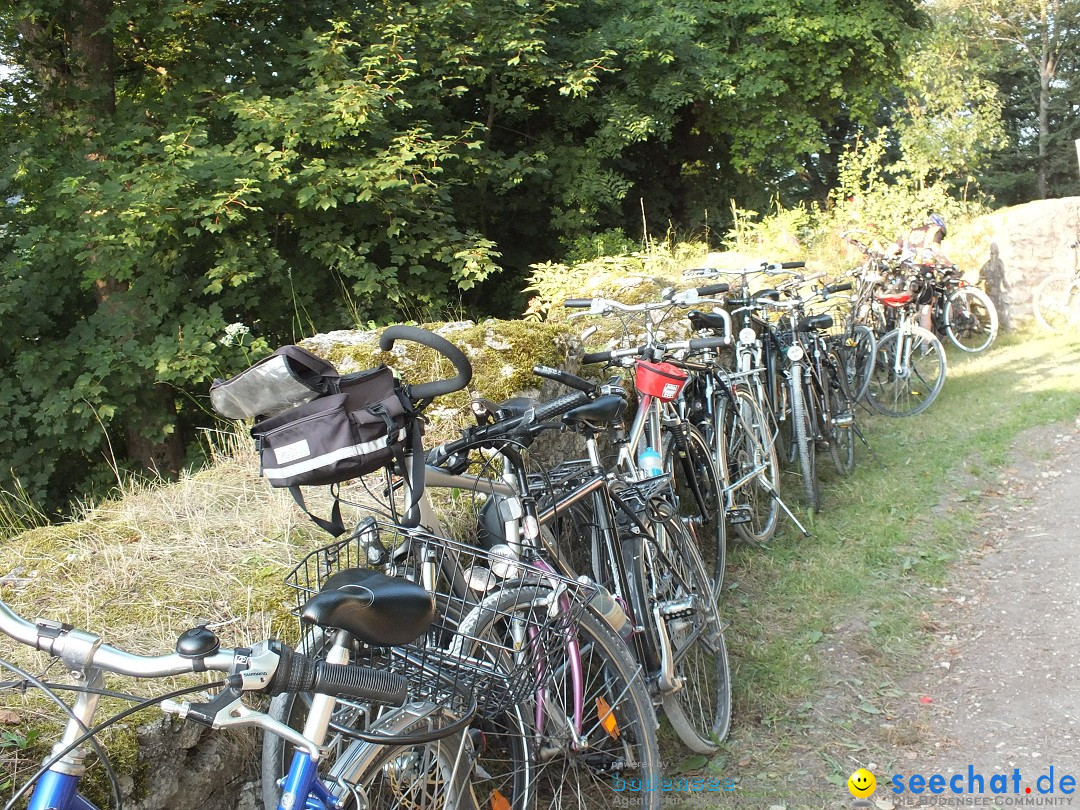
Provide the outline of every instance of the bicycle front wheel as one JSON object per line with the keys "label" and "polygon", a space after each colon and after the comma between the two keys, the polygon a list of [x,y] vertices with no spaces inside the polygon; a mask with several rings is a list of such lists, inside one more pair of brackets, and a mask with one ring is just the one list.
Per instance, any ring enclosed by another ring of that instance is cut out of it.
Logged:
{"label": "bicycle front wheel", "polygon": [[[576,617],[569,631],[577,641],[577,654],[569,644],[546,645],[545,659],[537,661],[537,689],[520,704],[528,717],[533,718],[534,755],[531,759],[530,807],[554,810],[566,807],[611,808],[623,806],[627,780],[642,780],[660,774],[656,716],[641,670],[629,648],[604,620],[587,610]],[[489,597],[461,622],[460,633],[474,644],[461,652],[483,659],[490,658],[492,649],[513,650],[515,617],[520,616],[527,627],[537,623],[529,617],[537,611],[547,611],[553,592],[542,586],[528,585],[499,592]],[[644,808],[659,809],[663,793],[634,793]],[[580,662],[583,701],[576,707],[573,672]],[[494,800],[484,806],[521,808],[525,805],[498,803]],[[486,777],[490,782],[498,775],[485,765]],[[488,739],[487,761],[496,761]],[[516,763],[515,757],[506,757],[507,767]]]}
{"label": "bicycle front wheel", "polygon": [[732,513],[730,518],[738,534],[748,542],[766,543],[775,533],[779,520],[779,506],[776,496],[779,484],[777,452],[768,418],[750,392],[742,388],[732,388],[733,399],[725,397],[718,402],[714,414],[718,465],[721,469],[724,486],[731,490]]}
{"label": "bicycle front wheel", "polygon": [[815,511],[820,510],[821,500],[816,464],[816,444],[813,421],[806,402],[806,390],[803,378],[805,371],[801,365],[795,364],[791,366],[791,374],[789,382],[790,392],[792,432],[792,445],[802,483],[803,492],[807,507]]}
{"label": "bicycle front wheel", "polygon": [[910,334],[897,329],[888,333],[879,340],[868,399],[876,410],[887,416],[902,417],[918,414],[928,408],[937,397],[943,386],[946,374],[946,362],[943,345],[935,335],[920,327],[910,327]]}
{"label": "bicycle front wheel", "polygon": [[1037,323],[1045,330],[1061,333],[1080,325],[1080,282],[1071,274],[1055,274],[1044,279],[1036,286],[1033,296],[1033,308]]}
{"label": "bicycle front wheel", "polygon": [[951,293],[945,305],[944,312],[945,332],[951,342],[961,350],[973,353],[984,351],[993,343],[998,331],[998,315],[994,303],[986,293],[976,287],[961,287]]}

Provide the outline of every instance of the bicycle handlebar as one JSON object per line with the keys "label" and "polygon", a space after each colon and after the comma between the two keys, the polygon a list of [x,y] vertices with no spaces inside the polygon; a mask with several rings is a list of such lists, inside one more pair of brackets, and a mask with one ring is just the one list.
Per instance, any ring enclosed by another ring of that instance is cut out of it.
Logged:
{"label": "bicycle handlebar", "polygon": [[33,623],[21,617],[0,600],[0,631],[19,642],[59,658],[69,670],[82,671],[94,668],[110,673],[140,678],[158,678],[197,672],[212,671],[231,673],[242,690],[279,694],[283,692],[312,691],[337,696],[347,696],[399,706],[405,699],[405,679],[400,675],[357,665],[332,665],[310,659],[277,642],[261,642],[251,648],[216,649],[203,656],[182,655],[176,652],[167,655],[147,656],[131,653],[102,642],[99,636],[55,621],[40,619]]}
{"label": "bicycle handlebar", "polygon": [[661,345],[645,346],[589,353],[582,356],[582,364],[593,364],[631,357],[644,355],[651,352],[680,351],[700,351],[705,349],[722,347],[731,345],[732,341],[730,335],[722,337],[700,338],[685,341],[673,342]]}
{"label": "bicycle handlebar", "polygon": [[454,366],[456,373],[454,378],[409,385],[407,389],[408,395],[415,400],[429,399],[464,389],[471,381],[473,372],[470,361],[459,348],[441,336],[422,328],[404,325],[396,325],[388,328],[380,335],[379,346],[384,351],[389,351],[398,339],[417,343],[433,349],[448,359]]}

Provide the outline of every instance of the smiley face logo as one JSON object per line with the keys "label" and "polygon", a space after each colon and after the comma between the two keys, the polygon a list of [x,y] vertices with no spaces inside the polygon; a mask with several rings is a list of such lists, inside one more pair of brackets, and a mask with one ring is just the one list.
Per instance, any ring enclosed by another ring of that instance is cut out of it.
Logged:
{"label": "smiley face logo", "polygon": [[873,794],[876,788],[876,780],[873,774],[865,768],[861,768],[850,775],[848,782],[848,788],[852,795],[858,798],[865,798]]}

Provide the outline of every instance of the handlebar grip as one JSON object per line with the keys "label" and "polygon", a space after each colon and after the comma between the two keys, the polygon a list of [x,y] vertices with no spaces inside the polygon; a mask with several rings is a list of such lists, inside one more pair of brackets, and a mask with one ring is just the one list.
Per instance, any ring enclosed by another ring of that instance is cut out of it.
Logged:
{"label": "handlebar grip", "polygon": [[379,345],[384,352],[390,350],[396,340],[404,340],[414,342],[431,348],[443,355],[452,363],[456,371],[455,378],[410,385],[408,389],[410,396],[417,400],[432,398],[464,389],[472,379],[472,366],[465,354],[456,346],[441,336],[427,330],[418,327],[402,325],[388,327],[380,336]]}
{"label": "handlebar grip", "polygon": [[694,351],[711,348],[716,348],[726,346],[731,344],[730,338],[726,337],[713,337],[705,338],[693,339],[689,341],[689,350]]}
{"label": "handlebar grip", "polygon": [[578,376],[565,371],[545,366],[539,365],[533,367],[533,373],[537,375],[563,384],[567,386],[589,394],[593,393],[597,390],[597,386],[593,383]]}
{"label": "handlebar grip", "polygon": [[408,680],[401,674],[358,665],[332,664],[323,661],[317,663],[310,691],[335,696],[347,696],[388,705],[400,706],[406,701]]}
{"label": "handlebar grip", "polygon": [[643,346],[633,350],[612,350],[601,352],[586,353],[581,360],[582,364],[591,364],[605,362],[609,362],[616,357],[637,356],[643,355],[649,348]]}
{"label": "handlebar grip", "polygon": [[611,362],[613,351],[605,351],[603,352],[597,352],[587,353],[583,355],[581,361],[583,365],[588,364],[592,364],[604,362]]}
{"label": "handlebar grip", "polygon": [[569,411],[578,406],[590,401],[589,396],[582,391],[574,391],[543,404],[535,409],[532,422],[537,423],[549,421],[553,418]]}
{"label": "handlebar grip", "polygon": [[827,295],[833,294],[838,292],[849,291],[853,289],[853,284],[850,282],[842,282],[832,285],[828,285],[823,288],[823,293]]}
{"label": "handlebar grip", "polygon": [[315,692],[336,696],[347,696],[392,705],[401,705],[406,700],[407,680],[400,674],[361,666],[345,664],[332,664],[307,657],[278,642],[272,642],[272,649],[278,654],[278,666],[265,690],[272,696],[286,693]]}
{"label": "handlebar grip", "polygon": [[806,265],[805,261],[792,261],[788,262],[780,262],[780,269],[795,269],[804,268]]}
{"label": "handlebar grip", "polygon": [[717,283],[697,288],[696,291],[699,296],[708,296],[729,291],[730,287],[729,283]]}
{"label": "handlebar grip", "polygon": [[589,308],[592,304],[592,299],[584,298],[570,298],[572,299],[567,299],[563,302],[563,306],[567,308]]}

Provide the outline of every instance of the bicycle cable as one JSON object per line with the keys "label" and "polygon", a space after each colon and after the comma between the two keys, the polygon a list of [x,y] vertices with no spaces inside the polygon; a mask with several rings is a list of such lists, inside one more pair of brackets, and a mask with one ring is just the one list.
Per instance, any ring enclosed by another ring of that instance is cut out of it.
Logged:
{"label": "bicycle cable", "polygon": [[[206,690],[226,686],[225,681],[218,681],[183,688],[144,700],[128,708],[87,730],[64,749],[52,755],[26,783],[14,794],[3,810],[13,810],[16,801],[24,795],[37,780],[57,762],[84,742],[89,742],[110,774],[116,802],[116,810],[121,810],[122,806],[116,775],[100,745],[94,738],[102,730],[136,713],[166,700]],[[42,682],[17,667],[0,659],[0,663],[44,691],[61,705],[69,716],[76,720],[82,728],[87,729],[74,715],[70,708],[62,701]],[[76,686],[75,691],[80,691]]]}

